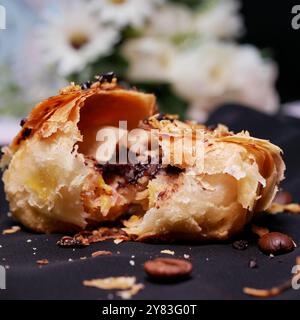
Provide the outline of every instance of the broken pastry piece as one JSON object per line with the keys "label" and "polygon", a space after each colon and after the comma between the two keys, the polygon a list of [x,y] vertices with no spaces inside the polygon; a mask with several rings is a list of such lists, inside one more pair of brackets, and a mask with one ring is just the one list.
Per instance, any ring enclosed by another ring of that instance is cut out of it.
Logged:
{"label": "broken pastry piece", "polygon": [[[149,94],[123,89],[114,80],[96,82],[89,88],[72,85],[63,89],[59,95],[46,100],[35,107],[11,145],[3,150],[2,166],[5,171],[3,177],[7,199],[13,216],[30,229],[40,232],[74,232],[94,227],[105,221],[123,221],[126,233],[136,240],[158,239],[177,240],[223,240],[242,230],[255,214],[270,207],[279,183],[283,179],[284,165],[279,148],[267,141],[253,138],[246,132],[235,134],[222,125],[213,130],[191,122],[181,122],[174,116],[162,116],[157,114],[155,97]],[[153,132],[154,150],[150,149],[148,141],[138,150],[135,163],[111,163],[107,160],[119,155],[115,152],[101,153],[101,142],[97,141],[98,131],[104,128],[118,132],[117,150],[129,148],[126,144],[122,146],[121,137],[134,129],[143,129],[147,137]],[[195,156],[193,149],[182,149],[183,159],[180,163],[174,158],[179,149],[174,141],[180,141],[185,132],[193,132],[189,137],[192,146],[200,142],[202,152]],[[127,121],[127,129],[119,129],[119,121]],[[200,137],[193,133],[200,129]],[[158,161],[145,162],[145,158]]]}

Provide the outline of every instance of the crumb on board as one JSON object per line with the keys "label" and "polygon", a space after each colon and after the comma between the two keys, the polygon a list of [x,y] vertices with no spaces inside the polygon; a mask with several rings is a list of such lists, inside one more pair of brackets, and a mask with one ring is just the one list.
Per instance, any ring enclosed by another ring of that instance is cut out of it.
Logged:
{"label": "crumb on board", "polygon": [[21,230],[20,226],[11,226],[13,227],[3,230],[2,233],[4,235],[13,234]]}
{"label": "crumb on board", "polygon": [[121,276],[119,277],[111,277],[99,279],[85,280],[83,283],[85,286],[99,288],[99,289],[110,290],[115,289],[124,290],[132,288],[133,284],[134,286],[136,282],[136,277],[129,277]]}
{"label": "crumb on board", "polygon": [[175,252],[171,250],[167,249],[163,249],[165,250],[161,250],[160,253],[164,254],[173,255],[175,254]]}
{"label": "crumb on board", "polygon": [[115,239],[114,242],[115,244],[119,244],[125,240],[123,239]]}
{"label": "crumb on board", "polygon": [[92,257],[103,256],[112,255],[112,252],[110,251],[102,250],[98,250],[100,251],[96,251],[91,254]]}
{"label": "crumb on board", "polygon": [[39,265],[45,265],[49,264],[49,260],[47,259],[40,259],[35,262]]}
{"label": "crumb on board", "polygon": [[136,284],[131,287],[131,288],[127,290],[119,291],[117,292],[117,296],[121,297],[122,299],[126,300],[130,299],[135,295],[141,290],[145,287],[144,286],[143,284]]}
{"label": "crumb on board", "polygon": [[134,260],[130,260],[129,263],[131,266],[135,266],[135,261]]}
{"label": "crumb on board", "polygon": [[300,213],[300,205],[296,203],[283,204],[277,203],[272,203],[272,205],[266,210],[268,213],[275,214],[283,212],[287,212],[289,213],[296,214]]}
{"label": "crumb on board", "polygon": [[111,277],[99,279],[86,280],[82,282],[84,286],[92,287],[105,290],[119,290],[116,294],[123,299],[129,299],[136,295],[140,290],[144,288],[144,285],[140,283],[136,283],[136,277],[130,277],[122,276],[118,277]]}

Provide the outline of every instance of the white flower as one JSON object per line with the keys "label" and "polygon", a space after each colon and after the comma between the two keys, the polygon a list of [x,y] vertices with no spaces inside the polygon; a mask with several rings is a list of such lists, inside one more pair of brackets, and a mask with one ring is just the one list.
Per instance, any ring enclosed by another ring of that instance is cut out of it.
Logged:
{"label": "white flower", "polygon": [[58,12],[53,12],[47,15],[45,24],[39,28],[36,41],[37,41],[45,63],[49,65],[56,64],[60,75],[66,76],[74,72],[79,72],[85,67],[87,63],[92,62],[97,58],[106,55],[110,53],[113,46],[119,39],[119,35],[118,31],[111,27],[101,25],[98,18],[92,12],[87,3],[82,0],[73,0],[72,5],[67,1],[62,1]]}
{"label": "white flower", "polygon": [[162,3],[165,0],[94,0],[92,3],[94,10],[98,10],[101,18],[103,22],[108,22],[120,27],[130,26],[139,27],[143,26],[146,18],[150,17],[155,11],[157,5]]}
{"label": "white flower", "polygon": [[170,75],[170,68],[175,51],[171,44],[158,38],[148,37],[130,40],[125,43],[122,50],[124,56],[128,59],[129,65],[128,78],[135,81],[169,81]]}
{"label": "white flower", "polygon": [[186,6],[177,4],[173,4],[169,3],[164,5],[159,8],[155,14],[150,17],[145,33],[152,36],[168,36],[170,37],[177,34],[183,34],[188,33],[192,31],[192,24],[193,18],[192,11]]}
{"label": "white flower", "polygon": [[228,38],[239,36],[243,30],[243,20],[240,14],[239,15],[240,3],[236,0],[216,0],[218,1],[212,1],[211,5],[208,1],[208,8],[202,10],[197,14],[196,14],[194,22],[195,30],[201,34],[207,37]]}
{"label": "white flower", "polygon": [[213,41],[204,41],[200,46],[180,52],[173,60],[171,76],[173,87],[177,94],[189,101],[191,105],[190,115],[199,120],[203,121],[210,111],[211,111],[219,105],[226,102],[232,102],[244,104],[269,113],[276,112],[279,103],[277,94],[274,86],[276,78],[276,67],[271,62],[263,60],[256,48],[251,46],[240,46],[238,45]]}

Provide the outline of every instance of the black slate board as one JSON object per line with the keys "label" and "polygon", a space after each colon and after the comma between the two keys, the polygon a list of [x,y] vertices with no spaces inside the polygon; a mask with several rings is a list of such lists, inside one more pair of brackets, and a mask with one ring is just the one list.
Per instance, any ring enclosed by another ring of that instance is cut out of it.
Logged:
{"label": "black slate board", "polygon": [[[254,299],[243,294],[242,290],[244,286],[251,286],[259,288],[267,288],[281,283],[290,277],[292,267],[295,263],[295,258],[300,255],[299,247],[294,252],[271,259],[259,251],[256,245],[256,239],[246,232],[237,238],[248,238],[250,242],[249,248],[244,251],[233,250],[231,243],[191,244],[165,244],[123,243],[116,245],[111,241],[95,244],[83,249],[65,249],[57,247],[56,242],[61,235],[42,235],[23,231],[10,235],[0,235],[0,265],[7,265],[7,290],[0,290],[0,299],[96,299],[119,298],[107,291],[82,286],[82,281],[87,279],[126,275],[137,277],[138,281],[145,284],[145,289],[134,297],[138,299]],[[292,193],[296,201],[300,201],[300,121],[292,119],[269,117],[249,109],[238,106],[229,105],[221,108],[214,113],[209,120],[209,124],[224,123],[236,131],[247,129],[256,136],[270,139],[284,149],[286,162],[288,167],[286,180],[283,184],[284,189]],[[194,268],[192,277],[184,281],[174,284],[157,284],[149,281],[143,271],[142,264],[151,257],[166,256],[159,252],[164,249],[175,250],[175,257],[182,257],[185,253],[191,256]],[[263,217],[261,223],[273,230],[284,232],[293,237],[296,243],[300,244],[300,215],[296,216],[282,214]],[[0,230],[4,229],[16,224],[5,214],[8,210],[1,185],[0,197],[1,201]],[[273,299],[300,299],[300,290],[290,290]],[[103,256],[91,259],[91,253],[98,250],[109,250],[113,252],[113,256]],[[257,269],[248,269],[248,260],[256,257],[258,265]],[[49,265],[39,267],[36,263],[37,259],[49,258]],[[135,260],[135,266],[129,265],[129,260]],[[88,257],[82,261],[80,257]]]}

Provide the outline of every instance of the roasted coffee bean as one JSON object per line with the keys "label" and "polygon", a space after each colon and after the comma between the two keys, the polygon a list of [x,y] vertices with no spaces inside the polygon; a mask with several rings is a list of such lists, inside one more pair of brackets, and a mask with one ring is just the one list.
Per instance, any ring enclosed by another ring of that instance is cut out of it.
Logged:
{"label": "roasted coffee bean", "polygon": [[57,245],[61,247],[81,247],[87,245],[80,240],[81,239],[76,239],[72,237],[68,236],[63,236],[58,242],[57,240]]}
{"label": "roasted coffee bean", "polygon": [[164,280],[182,278],[187,276],[191,274],[192,268],[192,264],[188,261],[180,259],[164,258],[158,258],[156,259],[147,261],[144,265],[144,269],[147,274],[152,278]]}
{"label": "roasted coffee bean", "polygon": [[271,232],[262,236],[259,240],[258,244],[261,251],[268,254],[274,254],[274,255],[293,251],[295,247],[295,245],[292,239],[288,236],[282,233],[278,232]]}
{"label": "roasted coffee bean", "polygon": [[234,242],[233,241],[232,246],[233,248],[239,250],[245,250],[247,249],[249,244],[247,240],[238,240]]}
{"label": "roasted coffee bean", "polygon": [[291,194],[289,192],[283,191],[279,191],[276,195],[274,201],[274,202],[285,205],[285,204],[289,204],[292,203],[293,200]]}

